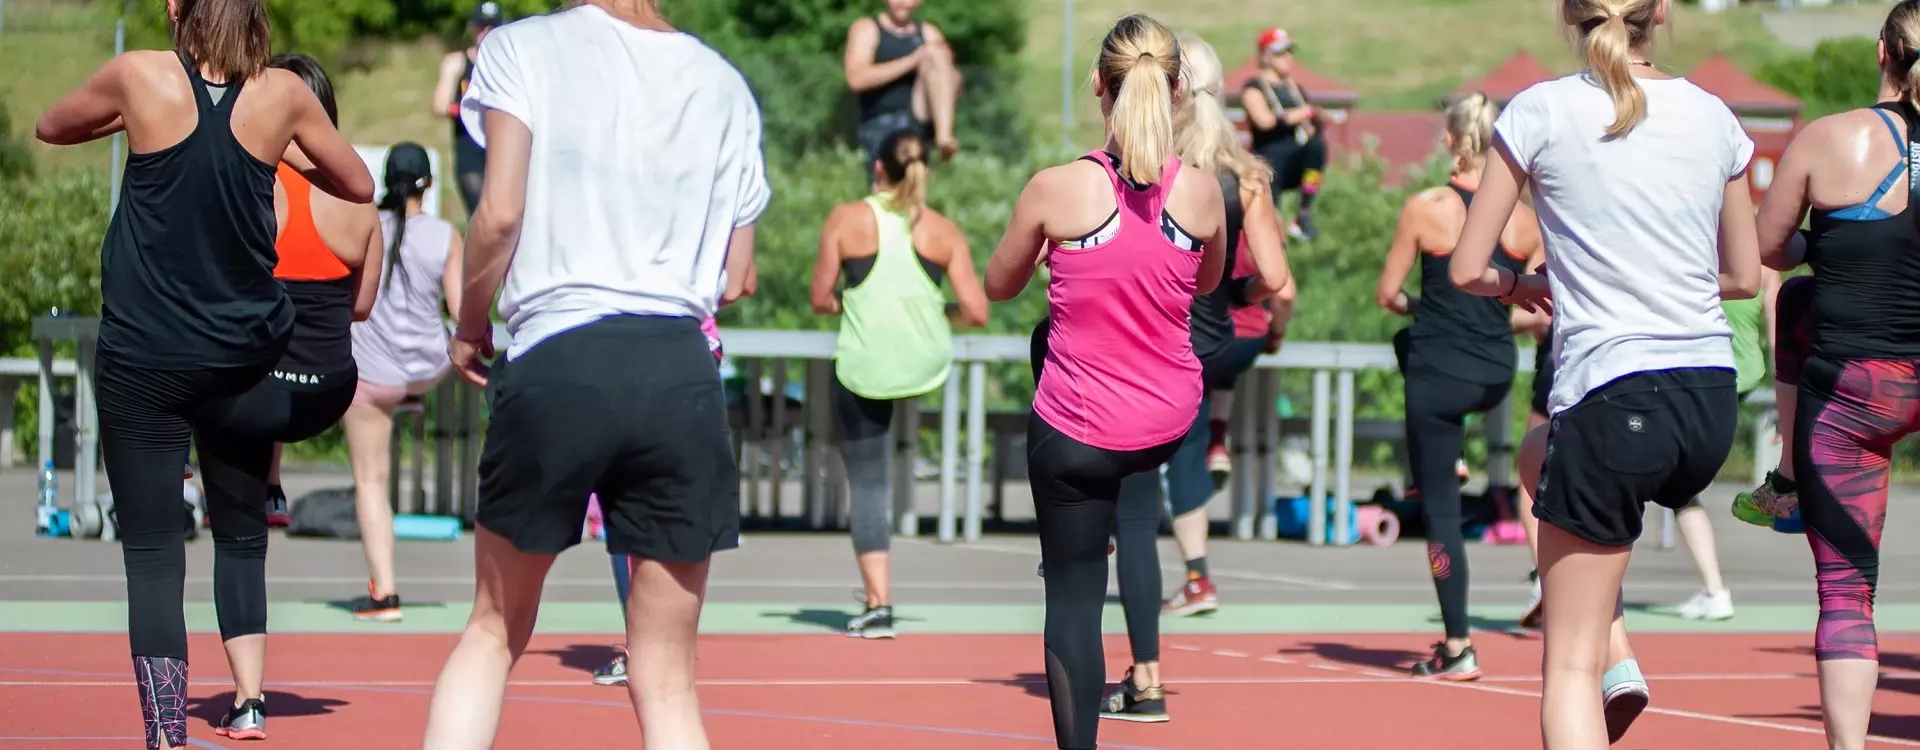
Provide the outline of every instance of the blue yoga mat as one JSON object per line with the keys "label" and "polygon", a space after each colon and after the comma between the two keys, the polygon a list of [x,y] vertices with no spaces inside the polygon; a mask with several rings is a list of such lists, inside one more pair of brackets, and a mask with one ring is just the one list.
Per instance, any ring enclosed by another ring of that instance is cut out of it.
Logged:
{"label": "blue yoga mat", "polygon": [[[1289,539],[1305,539],[1310,519],[1310,499],[1305,497],[1288,498],[1284,497],[1271,498],[1278,536]],[[1349,512],[1346,540],[1359,540],[1359,527],[1357,514]],[[1328,498],[1326,523],[1331,536],[1333,536],[1336,505],[1334,499]]]}
{"label": "blue yoga mat", "polygon": [[442,516],[408,515],[394,515],[394,533],[396,538],[404,540],[455,541],[461,539],[462,525],[460,519],[455,517]]}

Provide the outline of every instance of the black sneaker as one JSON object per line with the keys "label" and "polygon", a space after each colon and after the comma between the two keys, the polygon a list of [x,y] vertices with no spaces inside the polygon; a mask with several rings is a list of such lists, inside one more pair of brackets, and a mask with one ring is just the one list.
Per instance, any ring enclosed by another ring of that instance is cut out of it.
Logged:
{"label": "black sneaker", "polygon": [[1109,695],[1102,703],[1100,718],[1140,723],[1162,723],[1170,721],[1163,688],[1157,685],[1144,688],[1137,687],[1132,679],[1132,671],[1130,668],[1122,681],[1120,689]]}
{"label": "black sneaker", "polygon": [[241,706],[231,709],[215,727],[215,733],[219,736],[235,740],[267,740],[266,725],[264,715],[264,702],[258,699],[250,699],[243,702]]}
{"label": "black sneaker", "polygon": [[606,686],[624,685],[628,682],[627,669],[628,654],[624,646],[616,645],[614,657],[608,664],[596,669],[593,674],[593,684]]}
{"label": "black sneaker", "polygon": [[846,625],[845,632],[848,637],[870,639],[891,639],[895,637],[893,614],[890,606],[880,606],[867,608],[862,614],[854,618]]}
{"label": "black sneaker", "polygon": [[358,621],[397,622],[402,619],[401,599],[396,593],[383,597],[376,597],[373,584],[370,580],[368,588],[369,596],[354,603],[353,615]]}
{"label": "black sneaker", "polygon": [[1435,679],[1447,681],[1473,681],[1480,678],[1481,672],[1477,662],[1477,655],[1473,647],[1469,646],[1456,655],[1448,656],[1445,642],[1440,642],[1433,645],[1433,656],[1430,660],[1417,663],[1412,670],[1413,677],[1427,679]]}
{"label": "black sneaker", "polygon": [[1288,232],[1293,238],[1310,242],[1318,239],[1319,234],[1313,222],[1311,213],[1302,211],[1297,214],[1293,223]]}

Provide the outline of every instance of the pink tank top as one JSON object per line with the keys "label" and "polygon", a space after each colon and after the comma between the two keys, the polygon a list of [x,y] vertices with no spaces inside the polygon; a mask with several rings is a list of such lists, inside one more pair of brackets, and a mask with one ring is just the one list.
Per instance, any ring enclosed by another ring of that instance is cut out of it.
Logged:
{"label": "pink tank top", "polygon": [[1051,328],[1046,359],[1034,399],[1035,415],[1070,438],[1096,448],[1128,452],[1163,445],[1181,437],[1192,425],[1202,397],[1201,365],[1192,350],[1189,315],[1203,253],[1175,245],[1167,233],[1178,230],[1164,214],[1166,197],[1182,164],[1169,157],[1158,184],[1137,189],[1117,174],[1110,154],[1097,150],[1087,157],[1107,170],[1119,208],[1117,233],[1108,241],[1086,248],[1063,248],[1057,243],[1049,244]]}

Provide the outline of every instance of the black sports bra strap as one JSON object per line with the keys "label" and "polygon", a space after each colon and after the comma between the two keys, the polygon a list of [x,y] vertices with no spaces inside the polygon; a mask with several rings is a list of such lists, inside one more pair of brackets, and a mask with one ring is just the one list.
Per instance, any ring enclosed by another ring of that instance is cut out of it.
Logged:
{"label": "black sports bra strap", "polygon": [[1446,186],[1453,191],[1462,201],[1466,206],[1470,207],[1473,200],[1474,192],[1463,187],[1453,182],[1449,181]]}

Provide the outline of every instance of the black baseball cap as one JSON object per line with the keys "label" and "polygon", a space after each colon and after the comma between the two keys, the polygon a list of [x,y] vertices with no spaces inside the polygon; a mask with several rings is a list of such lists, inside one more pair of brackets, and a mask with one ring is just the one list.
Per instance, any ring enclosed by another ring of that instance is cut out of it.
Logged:
{"label": "black baseball cap", "polygon": [[470,25],[484,28],[501,26],[506,22],[502,8],[497,0],[483,0],[475,6],[469,21]]}
{"label": "black baseball cap", "polygon": [[432,164],[427,151],[419,144],[409,141],[398,143],[391,147],[386,157],[383,181],[389,191],[417,192],[424,191],[432,179]]}

